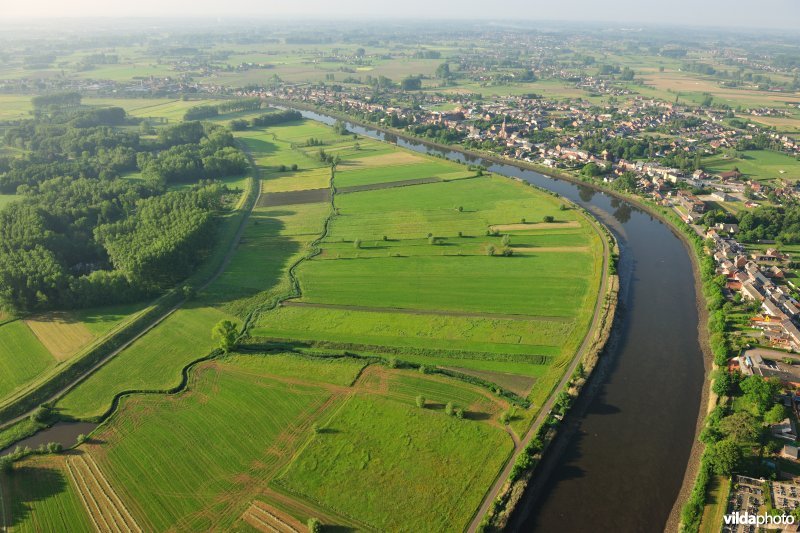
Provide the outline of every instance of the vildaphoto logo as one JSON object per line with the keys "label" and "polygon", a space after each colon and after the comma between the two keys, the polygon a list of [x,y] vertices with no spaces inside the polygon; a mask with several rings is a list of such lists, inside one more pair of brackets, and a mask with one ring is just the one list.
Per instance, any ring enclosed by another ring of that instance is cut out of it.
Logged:
{"label": "vildaphoto logo", "polygon": [[741,512],[731,513],[724,515],[724,521],[725,525],[752,525],[763,526],[767,525],[778,526],[787,526],[795,524],[795,517],[791,515],[785,515],[752,514],[745,511]]}

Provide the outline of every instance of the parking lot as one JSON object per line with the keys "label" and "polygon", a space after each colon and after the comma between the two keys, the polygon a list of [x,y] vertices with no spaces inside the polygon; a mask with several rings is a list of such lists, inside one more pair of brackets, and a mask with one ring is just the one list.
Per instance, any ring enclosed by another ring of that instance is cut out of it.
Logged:
{"label": "parking lot", "polygon": [[[800,485],[787,482],[768,482],[764,480],[751,478],[743,476],[735,476],[728,501],[727,514],[747,512],[753,516],[767,511],[763,507],[766,500],[764,492],[765,482],[769,485],[770,496],[775,508],[785,509],[787,513],[796,508],[800,507]],[[723,525],[723,533],[754,533],[759,530],[758,526],[752,525]]]}

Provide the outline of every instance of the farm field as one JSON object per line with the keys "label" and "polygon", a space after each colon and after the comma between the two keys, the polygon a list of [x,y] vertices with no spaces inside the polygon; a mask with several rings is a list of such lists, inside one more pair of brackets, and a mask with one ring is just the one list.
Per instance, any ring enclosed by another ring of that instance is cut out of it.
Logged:
{"label": "farm field", "polygon": [[45,456],[27,459],[23,464],[17,466],[13,475],[0,475],[0,493],[3,497],[0,501],[5,506],[0,515],[0,525],[6,531],[21,532],[64,531],[67,525],[70,531],[81,532],[93,531],[91,520],[84,508],[77,490],[70,480],[66,470],[63,457],[51,457]]}
{"label": "farm field", "polygon": [[[465,527],[515,446],[508,432],[523,435],[579,346],[591,321],[602,265],[602,240],[585,216],[556,198],[517,182],[371,140],[336,134],[327,126],[304,120],[274,127],[236,132],[257,165],[262,197],[245,224],[241,240],[218,279],[64,396],[54,407],[61,416],[86,420],[102,418],[119,392],[140,391],[122,396],[116,409],[65,464],[68,481],[93,520],[120,520],[143,530],[250,530],[257,517],[272,509],[303,525],[313,515],[327,524],[358,529],[446,531],[455,523]],[[181,370],[217,347],[209,332],[222,319],[251,324],[248,353],[221,356],[190,367],[187,387],[175,394],[164,393],[181,383]],[[392,367],[396,361],[459,372],[505,388],[533,404],[504,427],[498,419],[512,404],[492,391],[451,377]],[[67,328],[73,337],[101,332],[113,322],[88,311],[78,326]],[[318,157],[319,148],[342,159],[333,176],[333,186],[373,188],[331,194],[331,168]],[[448,401],[464,411],[463,420],[443,412]],[[262,354],[260,346],[277,340],[288,343]],[[293,344],[306,355],[280,352]],[[415,406],[418,395],[426,397],[425,408]],[[344,347],[360,357],[340,357]],[[323,146],[307,146],[309,138],[321,140]]]}
{"label": "farm field", "polygon": [[743,151],[741,157],[731,158],[725,158],[721,156],[715,156],[703,160],[703,167],[707,172],[718,173],[732,170],[736,168],[747,177],[759,181],[772,181],[781,179],[793,182],[800,180],[800,162],[788,155],[766,150]]}
{"label": "farm field", "polygon": [[[590,322],[602,259],[600,241],[581,214],[560,207],[561,201],[506,178],[476,175],[462,166],[400,149],[375,141],[358,139],[359,150],[353,150],[351,137],[331,135],[325,126],[304,121],[300,124],[269,128],[263,132],[246,132],[242,138],[262,157],[256,160],[267,171],[277,165],[304,161],[292,156],[291,143],[312,137],[323,139],[325,152],[344,154],[333,180],[337,189],[351,185],[378,186],[432,175],[473,177],[469,179],[336,194],[334,202],[337,210],[316,255],[296,268],[301,297],[262,313],[251,334],[256,337],[362,347],[377,352],[384,350],[403,360],[467,370],[488,380],[500,377],[539,402],[545,398],[566,361],[573,356]],[[322,180],[302,182],[303,169],[292,176],[268,175],[262,189],[272,193],[318,189]],[[501,252],[506,243],[513,257],[490,257],[487,252],[491,247]],[[299,148],[312,163],[317,147]],[[555,224],[539,222],[546,216],[553,216]],[[523,380],[506,379],[515,373]],[[294,210],[301,206],[279,206]],[[499,231],[487,237],[487,230]]]}
{"label": "farm field", "polygon": [[40,374],[56,364],[56,360],[37,338],[24,321],[16,320],[0,326],[0,398],[7,396],[18,388],[32,381]]}
{"label": "farm field", "polygon": [[224,313],[209,307],[190,307],[179,310],[115,357],[79,385],[55,405],[63,415],[86,419],[100,416],[108,409],[114,394],[128,390],[162,390],[177,386],[180,382],[180,371],[188,363],[205,355],[215,346],[209,332],[217,322],[227,317]]}
{"label": "farm field", "polygon": [[[241,242],[222,275],[196,297],[192,305],[179,310],[99,370],[61,400],[56,406],[62,414],[79,418],[92,418],[102,415],[109,407],[114,394],[127,390],[163,390],[176,386],[180,381],[180,371],[187,364],[208,354],[216,346],[209,333],[219,320],[243,317],[255,307],[290,290],[287,274],[290,265],[307,253],[306,245],[321,232],[322,223],[329,211],[329,204],[320,203],[276,208],[256,208],[248,220]],[[254,157],[264,156],[262,151],[253,151]]]}
{"label": "farm field", "polygon": [[[316,436],[278,480],[278,485],[313,500],[323,502],[342,514],[358,518],[378,530],[450,531],[465,527],[474,509],[479,505],[482,495],[480,488],[490,485],[511,449],[511,443],[501,430],[488,425],[454,419],[434,410],[417,408],[410,402],[398,402],[384,398],[355,396],[325,425],[326,431]],[[359,480],[356,484],[342,480]]]}
{"label": "farm field", "polygon": [[[482,389],[453,380],[371,365],[360,359],[307,357],[287,354],[236,355],[201,364],[191,372],[188,390],[176,395],[134,395],[123,399],[120,409],[74,454],[64,457],[34,457],[21,461],[14,475],[0,478],[15,507],[37,485],[20,487],[18,479],[45,460],[57,462],[47,477],[57,479],[37,501],[36,520],[47,520],[56,531],[76,515],[85,526],[89,513],[95,521],[121,519],[146,531],[246,528],[241,519],[254,499],[272,503],[275,495],[297,490],[303,507],[288,514],[302,524],[311,516],[325,517],[326,523],[384,529],[392,524],[413,526],[428,523],[428,531],[446,531],[451,523],[466,523],[513,446],[511,440],[496,421],[496,415],[508,405]],[[366,479],[377,487],[365,513],[351,508]],[[314,481],[309,468],[333,461],[339,466],[324,484]],[[14,512],[10,520],[23,531],[36,530],[37,524],[29,514]],[[451,402],[467,411],[463,420],[444,414],[444,403]],[[395,504],[382,507],[378,494],[390,495]],[[330,483],[351,487],[337,495],[331,493]],[[421,393],[427,398],[425,409],[417,408],[414,399]],[[39,481],[35,475],[25,477],[24,482]],[[232,423],[232,417],[241,417],[241,423]]]}

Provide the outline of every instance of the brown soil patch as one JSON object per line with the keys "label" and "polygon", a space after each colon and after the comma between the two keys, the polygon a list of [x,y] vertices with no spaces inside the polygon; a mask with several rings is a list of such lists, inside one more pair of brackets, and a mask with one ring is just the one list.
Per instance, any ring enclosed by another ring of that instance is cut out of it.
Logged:
{"label": "brown soil patch", "polygon": [[311,189],[296,191],[270,193],[262,194],[257,207],[269,207],[289,205],[326,202],[330,200],[331,191],[327,188],[321,189]]}
{"label": "brown soil patch", "polygon": [[426,160],[424,158],[409,152],[402,151],[379,155],[347,160],[343,162],[345,167],[371,168],[381,166],[402,165],[418,163]]}
{"label": "brown soil patch", "polygon": [[265,503],[255,500],[242,516],[243,520],[256,529],[263,532],[294,533],[299,533],[305,531],[305,527],[300,522],[289,515]]}
{"label": "brown soil patch", "polygon": [[580,228],[580,223],[577,221],[571,221],[567,222],[561,222],[526,224],[528,223],[494,225],[490,226],[490,229],[496,231],[521,231],[557,229],[570,228]]}
{"label": "brown soil patch", "polygon": [[24,320],[26,324],[57,361],[64,361],[93,340],[94,336],[83,323],[76,321],[69,313],[59,312],[51,312]]}
{"label": "brown soil patch", "polygon": [[391,188],[425,184],[440,182],[442,179],[435,177],[428,177],[426,178],[422,178],[403,180],[381,183],[352,186],[337,188],[337,191],[341,193],[348,193],[386,189]]}
{"label": "brown soil patch", "polygon": [[98,531],[129,532],[143,532],[93,459],[87,452],[69,457],[66,461],[67,470],[77,490],[90,518]]}
{"label": "brown soil patch", "polygon": [[482,370],[478,370],[456,367],[452,367],[448,369],[464,374],[476,377],[496,384],[517,394],[522,397],[527,397],[537,378],[510,373]]}

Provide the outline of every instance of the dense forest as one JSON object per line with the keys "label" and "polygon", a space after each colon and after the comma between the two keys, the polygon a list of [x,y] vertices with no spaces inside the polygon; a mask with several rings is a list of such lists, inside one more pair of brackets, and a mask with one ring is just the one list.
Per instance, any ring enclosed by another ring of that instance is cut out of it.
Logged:
{"label": "dense forest", "polygon": [[[6,130],[5,144],[24,150],[24,155],[0,160],[0,191],[21,197],[0,210],[0,306],[15,312],[82,307],[134,301],[162,291],[187,277],[207,251],[226,187],[208,180],[245,173],[248,163],[244,154],[236,147],[231,133],[218,125],[189,122],[163,128],[155,135],[140,135],[135,119],[130,119],[121,108],[87,109],[77,107],[72,97],[43,98],[47,111]],[[179,191],[168,190],[173,183],[193,184]],[[122,176],[139,171],[142,178],[132,179]]]}
{"label": "dense forest", "polygon": [[793,244],[800,243],[800,206],[791,206],[783,208],[762,206],[742,214],[739,223],[739,240],[746,242],[757,242],[761,240],[774,240],[786,244]]}

